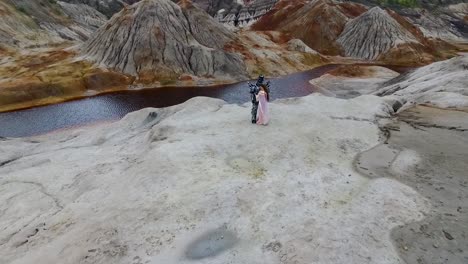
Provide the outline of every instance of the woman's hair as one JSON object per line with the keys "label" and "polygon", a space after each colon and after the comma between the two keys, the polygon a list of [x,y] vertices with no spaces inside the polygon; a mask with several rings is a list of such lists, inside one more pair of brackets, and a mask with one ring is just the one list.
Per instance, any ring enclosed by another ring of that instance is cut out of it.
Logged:
{"label": "woman's hair", "polygon": [[260,87],[263,88],[263,89],[266,93],[266,98],[268,102],[270,98],[269,97],[269,91],[268,87],[264,84],[261,84]]}

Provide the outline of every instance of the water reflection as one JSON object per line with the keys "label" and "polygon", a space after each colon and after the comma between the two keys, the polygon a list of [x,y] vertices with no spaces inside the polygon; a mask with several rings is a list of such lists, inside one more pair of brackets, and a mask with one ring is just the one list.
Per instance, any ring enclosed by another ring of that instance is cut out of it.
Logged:
{"label": "water reflection", "polygon": [[[164,107],[182,103],[193,97],[200,96],[219,98],[231,103],[243,103],[248,102],[249,98],[248,88],[245,81],[240,83],[210,87],[170,87],[131,91],[125,91],[107,94],[46,106],[5,113],[0,113],[0,137],[21,137],[41,134],[55,130],[103,121],[119,119],[130,112],[149,107]],[[327,65],[308,71],[294,74],[274,79],[270,79],[272,83],[271,99],[304,96],[313,92],[314,88],[309,84],[309,80],[321,76],[326,72],[337,67],[336,65]]]}

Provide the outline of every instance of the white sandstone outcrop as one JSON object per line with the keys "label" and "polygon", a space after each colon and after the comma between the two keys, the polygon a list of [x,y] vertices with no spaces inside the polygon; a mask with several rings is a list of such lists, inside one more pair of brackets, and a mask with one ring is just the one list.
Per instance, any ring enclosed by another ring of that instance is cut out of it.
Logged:
{"label": "white sandstone outcrop", "polygon": [[272,121],[267,127],[252,125],[249,121],[250,105],[229,105],[218,99],[194,98],[183,104],[163,109],[145,109],[129,114],[119,122],[26,139],[1,139],[0,144],[0,212],[0,262],[5,264],[138,263],[173,264],[198,263],[376,263],[381,264],[402,263],[389,235],[391,229],[409,222],[421,220],[428,209],[427,201],[410,188],[392,179],[371,179],[360,176],[352,167],[355,155],[379,143],[380,132],[375,121],[393,112],[381,97],[363,96],[349,100],[313,95],[301,98],[279,100],[271,104]]}
{"label": "white sandstone outcrop", "polygon": [[[404,110],[416,104],[422,104],[445,108],[459,108],[463,109],[468,108],[468,53],[451,59],[434,63],[398,76],[398,74],[386,68],[373,66],[362,66],[358,67],[348,66],[342,66],[343,70],[339,71],[340,68],[316,79],[309,82],[319,88],[320,92],[328,96],[346,98],[356,97],[362,94],[371,94],[398,101],[396,109]],[[361,73],[355,76],[350,76],[347,72],[348,71]]]}
{"label": "white sandstone outcrop", "polygon": [[446,108],[452,107],[457,108],[464,108],[468,107],[468,54],[460,56],[449,60],[438,62],[420,68],[415,71],[397,78],[387,83],[382,84],[382,88],[373,93],[376,95],[381,96],[389,96],[397,98],[408,106],[415,104],[426,104]]}
{"label": "white sandstone outcrop", "polygon": [[320,93],[329,96],[341,98],[351,98],[366,94],[372,93],[379,89],[381,84],[398,76],[398,73],[389,69],[379,66],[368,66],[344,65],[335,70],[330,72],[318,78],[311,80],[310,83],[318,88]]}

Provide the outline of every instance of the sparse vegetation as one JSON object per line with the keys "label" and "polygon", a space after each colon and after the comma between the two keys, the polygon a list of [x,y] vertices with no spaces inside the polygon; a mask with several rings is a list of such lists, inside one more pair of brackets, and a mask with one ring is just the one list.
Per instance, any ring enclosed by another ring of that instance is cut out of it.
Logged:
{"label": "sparse vegetation", "polygon": [[418,0],[379,0],[379,4],[383,6],[396,6],[407,7],[412,8],[420,6],[420,2],[419,4]]}
{"label": "sparse vegetation", "polygon": [[29,15],[26,9],[24,8],[26,7],[21,6],[16,8],[18,9],[17,10],[22,13],[26,15]]}
{"label": "sparse vegetation", "polygon": [[176,84],[176,80],[170,79],[162,79],[164,80],[160,80],[160,84],[164,86],[174,85]]}
{"label": "sparse vegetation", "polygon": [[323,63],[324,61],[324,59],[317,55],[311,54],[304,54],[304,56],[302,62],[303,63],[306,65],[311,66],[315,66]]}

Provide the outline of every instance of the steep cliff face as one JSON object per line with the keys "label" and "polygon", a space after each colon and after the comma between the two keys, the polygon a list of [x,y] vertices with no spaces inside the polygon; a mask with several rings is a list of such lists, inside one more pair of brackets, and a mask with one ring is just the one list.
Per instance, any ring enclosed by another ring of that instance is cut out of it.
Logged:
{"label": "steep cliff face", "polygon": [[200,76],[237,79],[246,77],[247,73],[240,56],[223,50],[224,43],[236,39],[234,35],[202,10],[187,2],[183,2],[178,5],[168,0],[144,0],[137,4],[126,8],[116,15],[96,32],[94,36],[83,45],[81,49],[83,54],[86,58],[111,68],[143,78],[156,79],[167,78],[172,79],[183,73],[187,73]]}

